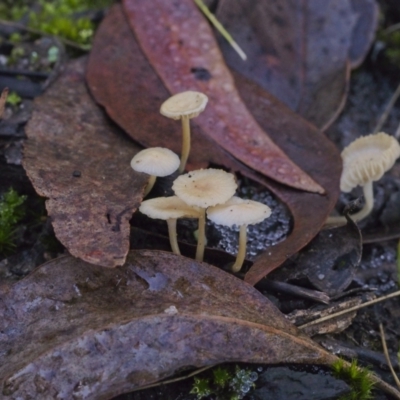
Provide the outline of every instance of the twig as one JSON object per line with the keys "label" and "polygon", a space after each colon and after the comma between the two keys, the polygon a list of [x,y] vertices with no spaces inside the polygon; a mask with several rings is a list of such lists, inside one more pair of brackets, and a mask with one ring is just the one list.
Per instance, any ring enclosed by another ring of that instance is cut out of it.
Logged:
{"label": "twig", "polygon": [[387,347],[384,331],[382,323],[381,324],[380,322],[379,327],[381,338],[384,354],[388,365],[394,379],[398,388],[400,389],[400,381],[397,376],[395,372],[392,364],[390,358]]}
{"label": "twig", "polygon": [[132,389],[131,388],[131,392],[142,390],[143,390],[168,384],[181,381],[189,378],[199,374],[204,371],[209,369],[215,367],[215,365],[211,365],[211,366],[204,367],[196,370],[192,372],[187,375],[180,377],[162,381],[147,385]]}
{"label": "twig", "polygon": [[204,4],[203,0],[194,0],[194,1],[198,7],[220,33],[228,42],[244,61],[248,58],[244,52],[232,37],[214,15],[210,11],[206,5]]}
{"label": "twig", "polygon": [[379,132],[386,121],[393,107],[400,95],[400,84],[399,84],[391,98],[383,113],[379,119],[373,131],[373,135]]}
{"label": "twig", "polygon": [[358,310],[365,307],[385,300],[391,298],[395,297],[400,295],[400,290],[390,294],[364,303],[338,312],[315,320],[305,324],[298,326],[299,329],[303,329],[310,326],[320,323],[345,314],[354,311]]}
{"label": "twig", "polygon": [[57,38],[66,45],[73,48],[86,52],[90,50],[90,45],[81,45],[73,41],[64,38],[57,35],[48,33],[37,29],[31,28],[30,28],[19,23],[0,19],[0,24],[2,24],[10,26],[26,31],[26,32],[42,36],[53,36]]}
{"label": "twig", "polygon": [[384,34],[390,34],[400,29],[400,23],[395,23],[397,24],[394,24],[390,26],[383,31]]}

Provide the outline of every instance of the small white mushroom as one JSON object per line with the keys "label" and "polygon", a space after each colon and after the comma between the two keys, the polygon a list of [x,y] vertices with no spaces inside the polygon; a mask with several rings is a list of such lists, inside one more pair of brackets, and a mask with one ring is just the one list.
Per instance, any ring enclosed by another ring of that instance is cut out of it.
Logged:
{"label": "small white mushroom", "polygon": [[161,219],[167,221],[170,242],[172,250],[176,254],[180,254],[180,252],[177,240],[176,225],[178,218],[199,218],[203,211],[198,207],[193,207],[188,205],[175,195],[170,197],[165,197],[155,198],[143,201],[138,210],[152,219]]}
{"label": "small white mushroom", "polygon": [[[365,205],[360,211],[350,216],[354,221],[358,221],[366,217],[372,211],[374,202],[373,195],[373,181],[379,180],[394,164],[397,158],[400,157],[400,145],[394,137],[382,132],[377,134],[373,134],[359,138],[354,141],[342,151],[341,155],[343,160],[343,168],[340,183],[340,187],[343,192],[349,192],[358,185],[362,186],[365,199]],[[326,224],[331,225],[338,225],[347,223],[345,217],[341,216],[339,217],[328,217]]]}
{"label": "small white mushroom", "polygon": [[172,188],[177,196],[190,205],[202,208],[202,214],[199,218],[198,235],[198,243],[196,253],[196,261],[203,261],[206,238],[205,233],[205,210],[209,207],[224,203],[233,196],[237,188],[237,186],[234,175],[218,169],[201,169],[179,176],[174,182]]}
{"label": "small white mushroom", "polygon": [[181,162],[180,160],[179,172],[182,173],[185,169],[186,164],[190,151],[190,119],[198,116],[205,108],[209,98],[204,94],[200,92],[190,91],[186,91],[174,95],[167,100],[161,105],[160,113],[165,116],[177,120],[181,119],[183,132],[182,143]]}
{"label": "small white mushroom", "polygon": [[132,159],[130,164],[133,169],[138,172],[142,172],[150,175],[150,178],[142,196],[144,197],[150,192],[153,187],[157,177],[162,177],[170,175],[178,169],[180,161],[178,156],[169,149],[160,147],[152,147],[138,152]]}
{"label": "small white mushroom", "polygon": [[223,204],[208,208],[207,215],[210,220],[217,224],[228,226],[238,225],[240,227],[239,238],[239,246],[236,260],[232,267],[232,272],[239,272],[243,264],[246,255],[247,237],[247,226],[250,225],[260,223],[271,215],[271,209],[266,205],[262,203],[250,200],[246,200],[235,196]]}

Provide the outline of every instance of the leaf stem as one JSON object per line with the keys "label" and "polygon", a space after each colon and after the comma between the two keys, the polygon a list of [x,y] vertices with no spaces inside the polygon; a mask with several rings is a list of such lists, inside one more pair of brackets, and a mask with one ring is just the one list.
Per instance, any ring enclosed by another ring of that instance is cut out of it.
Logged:
{"label": "leaf stem", "polygon": [[220,33],[228,42],[239,55],[243,60],[247,60],[247,56],[237,43],[232,37],[229,33],[218,20],[210,11],[203,1],[204,0],[194,0],[194,1],[198,7]]}

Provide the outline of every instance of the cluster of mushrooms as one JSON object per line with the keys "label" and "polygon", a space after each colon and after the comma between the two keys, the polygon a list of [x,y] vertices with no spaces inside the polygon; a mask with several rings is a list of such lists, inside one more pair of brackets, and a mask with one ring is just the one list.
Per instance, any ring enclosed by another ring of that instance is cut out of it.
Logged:
{"label": "cluster of mushrooms", "polygon": [[[271,215],[271,209],[262,203],[234,196],[237,186],[234,175],[219,169],[209,169],[192,171],[178,177],[171,186],[176,196],[155,198],[143,201],[139,210],[151,218],[167,220],[170,242],[173,253],[180,254],[176,231],[177,218],[198,218],[198,241],[195,260],[203,261],[206,238],[205,232],[206,216],[215,223],[227,226],[240,226],[239,241],[239,248],[236,260],[232,267],[232,272],[240,272],[246,254],[247,226],[261,222]],[[343,192],[349,192],[357,186],[363,186],[365,205],[361,210],[350,216],[355,221],[359,221],[369,215],[373,207],[373,181],[379,180],[394,164],[400,153],[400,145],[395,138],[382,132],[377,134],[365,136],[357,139],[342,151],[343,166],[340,187]],[[172,119],[181,120],[183,136],[181,158],[167,148],[156,147],[141,151],[131,160],[132,169],[151,175],[144,193],[144,197],[151,191],[157,176],[162,177],[170,175],[177,170],[182,174],[185,169],[190,150],[190,119],[196,117],[205,109],[208,99],[206,95],[200,92],[186,91],[173,96],[163,103],[160,109],[161,114]],[[342,225],[346,223],[345,216],[330,216],[325,225]]]}
{"label": "cluster of mushrooms", "polygon": [[[206,239],[205,229],[206,223],[206,216],[215,223],[228,226],[238,225],[240,229],[239,236],[239,247],[236,260],[232,267],[232,272],[240,272],[246,254],[247,226],[261,222],[271,215],[271,209],[265,204],[251,200],[247,200],[234,196],[237,186],[234,175],[223,170],[210,168],[197,170],[181,175],[174,181],[172,186],[175,196],[154,198],[143,201],[139,209],[144,214],[151,218],[166,220],[168,225],[169,237],[172,250],[175,254],[180,254],[177,238],[176,225],[178,218],[198,218],[198,240],[196,252],[196,260],[203,261]],[[144,192],[145,197],[151,190],[157,177],[162,177],[170,175],[178,169],[180,173],[184,172],[190,149],[190,119],[196,117],[205,109],[208,99],[202,92],[187,91],[173,96],[163,103],[160,110],[161,114],[167,117],[175,119],[181,119],[183,135],[181,158],[167,148],[158,147],[145,149],[134,156],[131,162],[131,166],[135,171],[147,173],[151,176]]]}

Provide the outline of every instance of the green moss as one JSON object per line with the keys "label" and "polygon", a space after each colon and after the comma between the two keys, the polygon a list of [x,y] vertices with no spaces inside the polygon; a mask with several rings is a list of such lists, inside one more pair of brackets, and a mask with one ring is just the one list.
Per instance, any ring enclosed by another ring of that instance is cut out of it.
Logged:
{"label": "green moss", "polygon": [[195,377],[193,386],[190,393],[197,395],[197,399],[202,399],[211,396],[217,400],[240,400],[255,386],[254,381],[258,378],[258,374],[248,369],[242,369],[238,366],[229,366],[219,366],[208,372],[204,373],[202,377]]}
{"label": "green moss", "polygon": [[26,196],[20,196],[14,189],[10,188],[7,192],[4,193],[0,201],[0,253],[9,253],[16,247],[15,242],[15,234],[17,225],[24,216],[25,212],[24,203],[26,199]]}
{"label": "green moss", "polygon": [[338,400],[368,400],[373,398],[372,393],[373,386],[374,384],[370,378],[368,369],[359,367],[356,360],[352,360],[351,364],[347,365],[343,360],[340,359],[332,365],[333,374],[336,378],[344,380],[351,388],[351,392],[348,394],[343,396]]}
{"label": "green moss", "polygon": [[95,24],[88,17],[83,14],[89,10],[105,7],[111,4],[114,0],[101,0],[97,1],[91,0],[37,0],[36,3],[39,7],[33,11],[29,11],[32,1],[25,0],[15,1],[15,2],[6,0],[4,4],[0,5],[0,18],[8,20],[17,21],[26,15],[28,18],[28,27],[35,30],[48,34],[55,35],[89,48],[95,29]]}
{"label": "green moss", "polygon": [[9,93],[7,97],[6,104],[11,104],[9,105],[15,106],[19,105],[21,103],[22,99],[16,92],[13,91]]}

